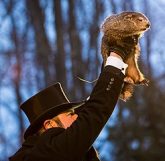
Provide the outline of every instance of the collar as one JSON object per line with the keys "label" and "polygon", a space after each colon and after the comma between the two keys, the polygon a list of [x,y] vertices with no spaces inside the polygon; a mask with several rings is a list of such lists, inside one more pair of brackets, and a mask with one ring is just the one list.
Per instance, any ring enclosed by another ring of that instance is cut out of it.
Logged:
{"label": "collar", "polygon": [[59,134],[65,130],[66,129],[60,128],[52,128],[47,130],[42,134],[40,135],[34,135],[30,136],[26,139],[22,145],[23,147],[27,146],[25,147],[31,147],[35,145],[39,139],[40,137],[54,133],[52,134],[55,136]]}

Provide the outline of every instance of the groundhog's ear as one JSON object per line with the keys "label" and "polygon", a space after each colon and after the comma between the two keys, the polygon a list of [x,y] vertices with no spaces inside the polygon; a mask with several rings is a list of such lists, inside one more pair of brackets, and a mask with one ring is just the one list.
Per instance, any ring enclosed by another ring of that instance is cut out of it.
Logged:
{"label": "groundhog's ear", "polygon": [[125,16],[124,15],[124,20],[131,20],[132,19],[132,15],[130,14]]}

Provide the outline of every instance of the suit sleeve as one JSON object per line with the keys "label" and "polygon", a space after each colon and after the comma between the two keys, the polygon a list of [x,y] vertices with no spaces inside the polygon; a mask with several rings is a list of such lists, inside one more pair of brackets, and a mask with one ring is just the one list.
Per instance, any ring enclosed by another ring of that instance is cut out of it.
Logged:
{"label": "suit sleeve", "polygon": [[[101,73],[99,78],[90,96],[90,99],[82,106],[84,106],[82,111],[80,111],[78,115],[78,119],[72,124],[72,126],[65,130],[57,136],[53,136],[53,130],[52,130],[51,134],[52,135],[47,138],[45,134],[45,140],[48,139],[45,143],[44,147],[52,150],[49,150],[51,156],[52,155],[56,153],[56,155],[62,155],[59,157],[61,157],[65,160],[78,160],[84,156],[98,136],[104,126],[111,115],[117,102],[121,89],[123,82],[124,76],[119,69],[116,68],[111,66],[106,66]],[[41,146],[40,144],[39,147]],[[60,154],[65,154],[63,155]]]}

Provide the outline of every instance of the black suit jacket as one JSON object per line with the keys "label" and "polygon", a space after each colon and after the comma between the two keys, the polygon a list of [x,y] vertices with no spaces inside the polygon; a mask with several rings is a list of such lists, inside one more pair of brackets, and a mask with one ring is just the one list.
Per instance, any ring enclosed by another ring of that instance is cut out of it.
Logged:
{"label": "black suit jacket", "polygon": [[83,110],[78,113],[78,118],[70,127],[65,130],[60,128],[54,128],[50,129],[45,132],[40,136],[34,136],[30,137],[24,142],[22,147],[14,156],[9,159],[12,161],[96,161],[100,160],[96,156],[96,154],[92,146],[93,142],[94,142],[104,126],[111,115],[117,102],[121,89],[123,82],[124,76],[119,69],[111,66],[106,66],[101,73],[99,78],[90,96],[90,99],[83,105]]}

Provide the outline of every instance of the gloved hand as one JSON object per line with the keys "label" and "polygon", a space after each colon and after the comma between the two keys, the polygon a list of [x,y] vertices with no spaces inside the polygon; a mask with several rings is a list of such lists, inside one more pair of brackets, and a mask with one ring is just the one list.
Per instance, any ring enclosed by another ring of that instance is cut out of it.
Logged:
{"label": "gloved hand", "polygon": [[114,52],[118,54],[123,60],[124,61],[126,61],[128,57],[129,57],[131,53],[133,54],[135,53],[132,53],[132,48],[133,50],[134,46],[138,44],[138,35],[136,36],[121,37],[119,40],[115,38],[112,37],[114,36],[109,37],[106,35],[104,35],[102,39],[101,50],[102,56],[103,54],[103,59],[106,59],[110,54],[110,52]]}

